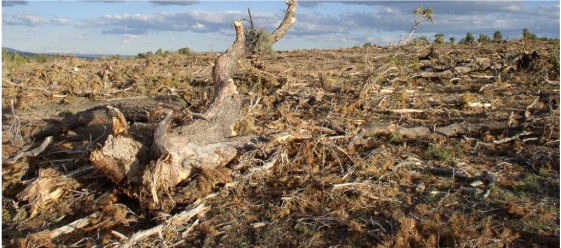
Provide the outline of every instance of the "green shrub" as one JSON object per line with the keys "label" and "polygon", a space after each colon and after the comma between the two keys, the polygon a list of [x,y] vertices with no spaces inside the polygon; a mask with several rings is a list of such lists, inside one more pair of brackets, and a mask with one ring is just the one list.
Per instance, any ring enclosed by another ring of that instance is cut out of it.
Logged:
{"label": "green shrub", "polygon": [[479,34],[478,42],[481,43],[490,43],[491,41],[490,37],[487,35],[483,34]]}
{"label": "green shrub", "polygon": [[444,34],[438,33],[433,37],[435,37],[434,42],[436,44],[444,44]]}
{"label": "green shrub", "polygon": [[426,155],[435,157],[442,161],[451,161],[459,157],[459,149],[456,147],[450,147],[439,145],[431,145],[427,151],[426,150]]}
{"label": "green shrub", "polygon": [[536,40],[538,39],[537,35],[536,35],[532,33],[526,28],[524,28],[522,32],[522,39],[527,40]]}
{"label": "green shrub", "polygon": [[184,48],[182,48],[178,50],[179,54],[186,55],[190,55],[191,53],[191,49],[186,47]]}
{"label": "green shrub", "polygon": [[449,43],[452,45],[456,44],[455,43],[455,39],[456,41],[455,37],[450,37],[449,39]]}
{"label": "green shrub", "polygon": [[246,34],[246,39],[245,43],[246,47],[248,53],[255,54],[266,54],[274,58],[278,56],[272,47],[273,42],[273,38],[271,34],[264,30],[264,28],[254,29],[250,28],[246,28],[245,32]]}
{"label": "green shrub", "polygon": [[475,41],[475,39],[472,33],[471,32],[467,32],[469,33],[466,33],[466,37],[464,38],[464,42],[467,44],[473,44]]}
{"label": "green shrub", "polygon": [[493,35],[493,42],[500,42],[502,39],[502,33],[500,31],[496,31]]}

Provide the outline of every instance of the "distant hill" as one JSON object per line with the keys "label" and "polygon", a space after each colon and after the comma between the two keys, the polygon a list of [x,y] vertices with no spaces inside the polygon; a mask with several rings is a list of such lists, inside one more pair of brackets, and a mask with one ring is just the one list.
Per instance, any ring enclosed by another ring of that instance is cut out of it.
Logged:
{"label": "distant hill", "polygon": [[40,55],[36,53],[27,52],[14,49],[5,47],[2,47],[2,50],[7,49],[9,53],[17,53],[23,56],[34,57],[32,56]]}
{"label": "distant hill", "polygon": [[[6,47],[2,47],[3,50],[7,49],[9,53],[17,53],[20,55],[28,57],[33,57],[39,55],[43,55],[41,54],[52,56],[71,56],[79,58],[89,59],[93,59],[107,57],[111,57],[115,55],[105,54],[84,54],[70,53],[66,54],[58,53],[35,53],[23,51],[11,48]],[[122,58],[132,57],[134,55],[118,55]]]}

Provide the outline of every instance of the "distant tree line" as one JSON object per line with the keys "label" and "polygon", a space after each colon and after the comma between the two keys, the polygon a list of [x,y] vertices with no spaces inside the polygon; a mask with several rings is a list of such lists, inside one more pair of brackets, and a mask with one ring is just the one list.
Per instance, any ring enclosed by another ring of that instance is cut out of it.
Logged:
{"label": "distant tree line", "polygon": [[34,55],[23,54],[3,48],[2,51],[2,62],[5,62],[19,64],[34,61],[41,63],[45,63],[53,60],[60,57],[60,55],[40,54],[32,54]]}
{"label": "distant tree line", "polygon": [[175,51],[170,51],[168,50],[164,51],[160,48],[154,52],[150,51],[148,51],[144,53],[138,53],[137,58],[147,58],[157,56],[155,57],[168,56],[173,54],[190,55],[192,52],[190,48],[180,48],[179,50]]}
{"label": "distant tree line", "polygon": [[[493,33],[492,37],[486,34],[479,34],[477,38],[472,32],[467,32],[465,37],[461,38],[457,43],[457,44],[473,44],[480,43],[478,44],[495,43],[499,43],[505,41],[501,32],[497,30],[497,31]],[[426,36],[421,36],[413,40],[414,43],[419,44],[439,44],[452,45],[456,44],[456,40],[456,37],[449,37],[447,42],[445,36],[445,35],[441,33],[437,33],[432,40]],[[548,40],[547,37],[538,38],[537,34],[531,33],[526,27],[522,31],[522,40]],[[373,46],[371,42],[366,42],[363,46],[364,48]]]}

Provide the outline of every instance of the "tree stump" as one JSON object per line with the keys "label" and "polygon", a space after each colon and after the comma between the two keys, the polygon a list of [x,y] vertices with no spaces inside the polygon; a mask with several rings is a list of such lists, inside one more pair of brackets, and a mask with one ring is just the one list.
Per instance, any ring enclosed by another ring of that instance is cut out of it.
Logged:
{"label": "tree stump", "polygon": [[[170,204],[162,202],[162,196],[169,196],[173,205],[171,197],[174,187],[191,176],[194,168],[213,169],[225,166],[238,156],[239,152],[254,137],[248,136],[238,137],[233,129],[234,124],[241,118],[241,99],[231,76],[237,65],[238,60],[246,54],[244,29],[241,21],[235,21],[233,25],[236,32],[236,40],[229,49],[216,60],[212,76],[216,94],[208,109],[203,113],[201,119],[197,119],[187,124],[170,129],[171,122],[178,113],[173,108],[169,108],[165,117],[157,126],[154,132],[154,139],[151,145],[134,139],[129,134],[125,116],[118,109],[110,107],[112,126],[112,132],[107,138],[102,148],[91,152],[90,160],[96,169],[104,173],[112,182],[125,189],[128,194],[137,197],[150,208],[165,208]],[[295,21],[296,0],[288,0],[284,19],[273,34],[273,43],[281,39]]]}

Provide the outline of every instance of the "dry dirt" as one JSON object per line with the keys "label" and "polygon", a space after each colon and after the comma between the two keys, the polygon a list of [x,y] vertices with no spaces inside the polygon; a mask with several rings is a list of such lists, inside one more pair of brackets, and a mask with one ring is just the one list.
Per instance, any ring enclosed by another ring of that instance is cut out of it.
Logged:
{"label": "dry dirt", "polygon": [[[171,208],[158,210],[147,207],[91,167],[89,154],[103,143],[106,132],[87,125],[60,128],[53,141],[41,154],[22,158],[12,164],[2,163],[2,243],[4,247],[87,246],[119,247],[135,233],[166,223],[159,233],[139,240],[135,245],[143,247],[327,247],[331,246],[430,247],[550,247],[559,245],[559,45],[557,41],[513,41],[498,44],[383,47],[278,52],[278,58],[249,57],[241,61],[234,78],[244,102],[244,116],[235,127],[239,135],[251,135],[263,139],[279,133],[291,134],[282,142],[263,142],[257,147],[241,151],[235,161],[217,170],[201,170],[175,189]],[[179,106],[196,113],[204,112],[213,96],[211,73],[216,53],[185,55],[175,54],[146,58],[84,60],[76,58],[58,58],[46,63],[4,61],[2,80],[2,160],[38,146],[47,136],[42,132],[49,124],[64,122],[70,116],[96,106],[105,106],[124,99],[140,104],[148,98]],[[181,224],[166,222],[170,217],[203,201],[209,209]],[[154,115],[146,120],[128,120],[132,128],[152,130],[162,116]],[[80,228],[53,236],[54,232],[80,219],[86,220]]]}

